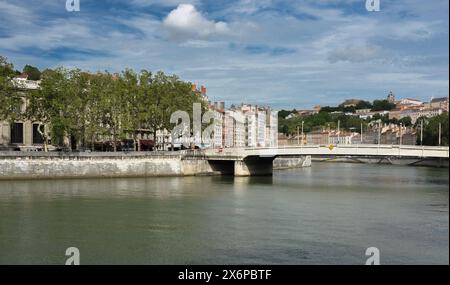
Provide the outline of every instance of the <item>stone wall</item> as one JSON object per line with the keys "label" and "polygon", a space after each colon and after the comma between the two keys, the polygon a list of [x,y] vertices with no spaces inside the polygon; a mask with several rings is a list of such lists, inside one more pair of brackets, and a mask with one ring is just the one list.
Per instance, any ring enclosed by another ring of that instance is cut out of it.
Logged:
{"label": "stone wall", "polygon": [[[28,152],[0,152],[0,180],[11,179],[38,179],[61,178],[87,178],[110,177],[136,177],[169,176],[212,175],[218,174],[243,175],[270,175],[272,171],[272,160],[264,158],[240,161],[210,161],[203,159],[188,159],[182,155],[167,154],[125,153],[72,153],[68,154],[56,153]],[[310,167],[310,159],[306,157],[296,158],[276,158],[273,163],[274,168]]]}
{"label": "stone wall", "polygon": [[298,168],[305,167],[310,167],[311,165],[311,156],[303,156],[301,157],[280,157],[276,158],[273,162],[273,168],[276,169]]}
{"label": "stone wall", "polygon": [[180,159],[162,158],[137,158],[135,159],[123,159],[79,160],[57,159],[49,159],[27,160],[18,159],[12,160],[0,160],[0,179],[28,179],[51,178],[74,178],[81,177],[85,178],[96,177],[133,177],[156,176],[175,176],[184,175],[183,166]]}

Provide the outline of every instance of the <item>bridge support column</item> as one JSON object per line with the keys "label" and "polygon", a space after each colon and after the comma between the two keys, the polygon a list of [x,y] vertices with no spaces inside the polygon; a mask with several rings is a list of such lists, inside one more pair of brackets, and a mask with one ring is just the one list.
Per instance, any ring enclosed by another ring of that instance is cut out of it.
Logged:
{"label": "bridge support column", "polygon": [[273,162],[274,158],[264,158],[257,157],[253,158],[247,158],[243,160],[236,160],[234,163],[234,176],[268,176],[273,174]]}

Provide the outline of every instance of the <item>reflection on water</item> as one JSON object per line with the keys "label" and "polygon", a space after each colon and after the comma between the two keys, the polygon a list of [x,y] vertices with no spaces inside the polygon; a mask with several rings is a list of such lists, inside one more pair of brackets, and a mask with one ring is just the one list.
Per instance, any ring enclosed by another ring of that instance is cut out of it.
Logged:
{"label": "reflection on water", "polygon": [[274,171],[274,177],[233,177],[229,176],[154,178],[21,181],[0,181],[0,264],[64,264],[66,247],[74,246],[80,248],[82,264],[279,264],[365,264],[365,248],[372,246],[380,248],[382,264],[449,263],[448,194],[449,177],[446,169],[352,164],[314,163],[312,168]]}

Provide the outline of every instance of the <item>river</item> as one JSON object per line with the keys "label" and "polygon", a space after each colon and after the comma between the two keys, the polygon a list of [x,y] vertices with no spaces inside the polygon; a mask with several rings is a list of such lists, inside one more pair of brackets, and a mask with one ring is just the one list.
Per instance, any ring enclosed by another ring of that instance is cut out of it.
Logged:
{"label": "river", "polygon": [[222,177],[218,176],[110,179],[15,181],[0,181],[0,264],[65,264],[67,247],[78,247],[82,264],[364,264],[367,258],[364,253],[368,247],[378,247],[381,264],[449,264],[449,169],[380,165],[313,162],[312,168],[276,170],[273,177]]}

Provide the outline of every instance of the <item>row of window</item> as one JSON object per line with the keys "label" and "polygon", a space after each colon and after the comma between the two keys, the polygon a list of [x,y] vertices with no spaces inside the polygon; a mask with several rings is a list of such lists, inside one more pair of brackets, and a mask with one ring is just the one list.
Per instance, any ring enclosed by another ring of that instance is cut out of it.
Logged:
{"label": "row of window", "polygon": [[[11,127],[11,131],[10,136],[11,140],[11,144],[23,144],[24,142],[24,127],[23,123],[13,123]],[[32,133],[32,143],[35,144],[43,144],[44,142],[43,136],[40,134],[38,130],[39,124],[33,124]]]}

